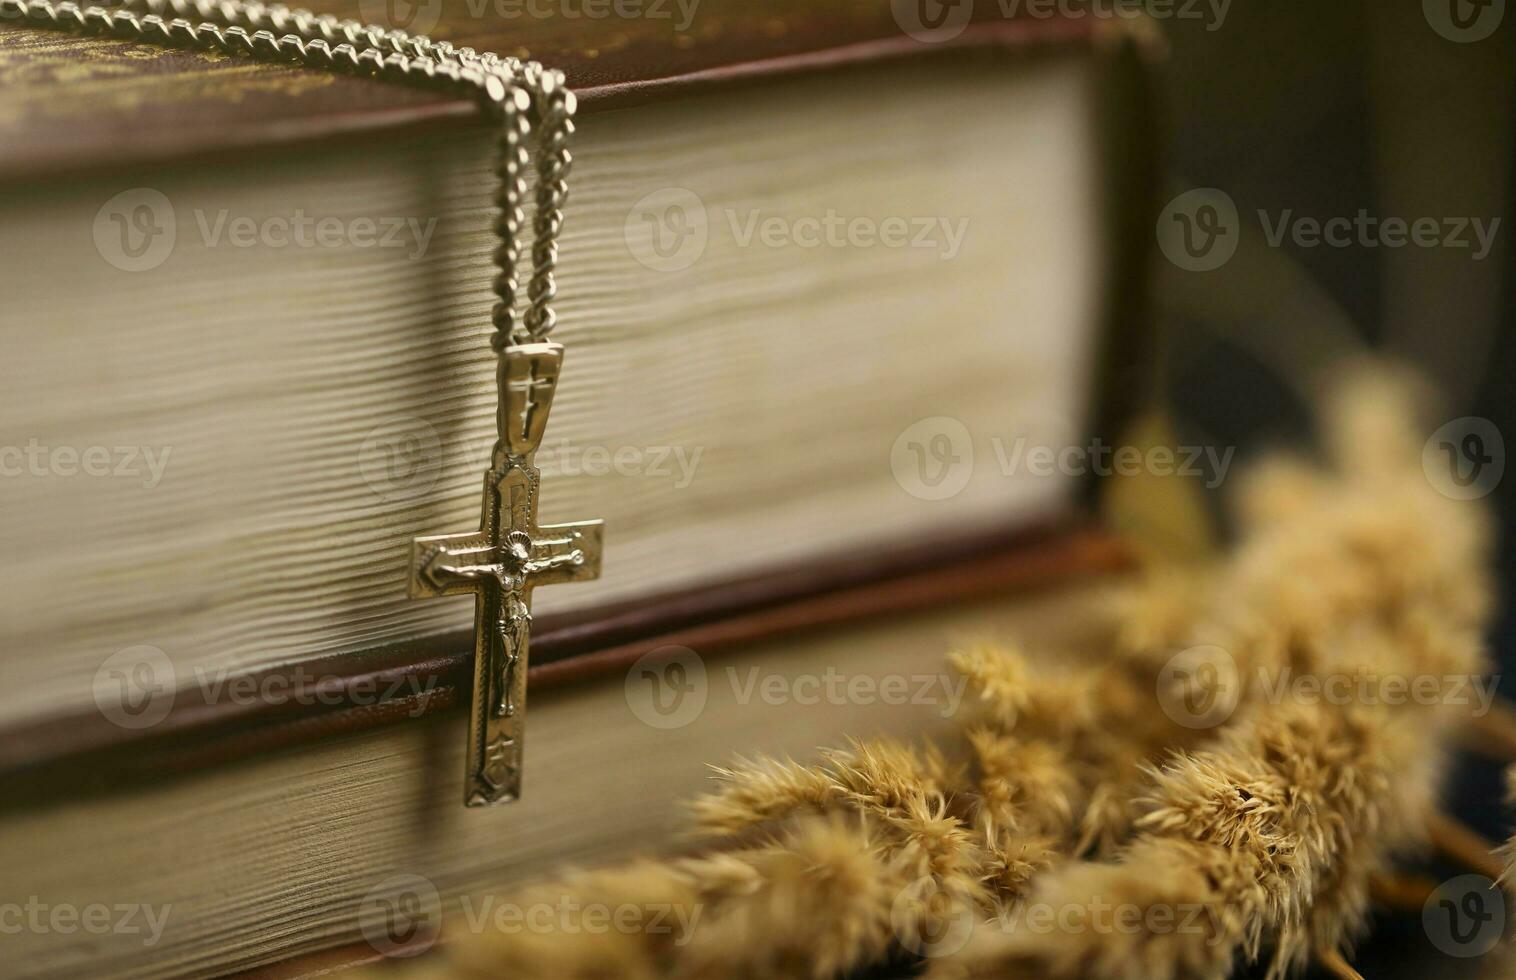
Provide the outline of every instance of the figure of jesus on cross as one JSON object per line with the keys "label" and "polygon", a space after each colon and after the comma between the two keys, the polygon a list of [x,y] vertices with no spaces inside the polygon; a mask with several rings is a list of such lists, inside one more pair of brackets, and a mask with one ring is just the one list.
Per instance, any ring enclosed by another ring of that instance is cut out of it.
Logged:
{"label": "figure of jesus on cross", "polygon": [[485,479],[480,531],[414,539],[409,594],[420,597],[473,593],[475,597],[475,666],[466,767],[465,802],[470,807],[511,801],[519,797],[531,615],[531,591],[537,585],[593,579],[599,576],[603,524],[599,521],[543,526],[537,524],[538,471],[530,458],[540,444],[562,360],[562,346],[544,342],[506,347],[500,362],[499,438]]}

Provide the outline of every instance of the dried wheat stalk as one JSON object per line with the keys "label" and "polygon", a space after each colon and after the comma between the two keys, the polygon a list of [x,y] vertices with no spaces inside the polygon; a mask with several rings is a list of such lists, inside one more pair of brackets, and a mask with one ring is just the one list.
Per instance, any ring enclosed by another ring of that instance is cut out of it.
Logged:
{"label": "dried wheat stalk", "polygon": [[[1259,466],[1239,496],[1240,545],[1220,568],[1164,571],[1113,598],[1109,656],[1099,663],[1052,670],[1005,646],[972,644],[949,655],[969,686],[958,744],[917,748],[882,739],[824,753],[815,765],[762,757],[717,770],[718,787],[692,804],[696,833],[725,850],[707,857],[642,862],[537,886],[542,895],[570,893],[603,903],[660,901],[699,910],[698,923],[682,933],[623,932],[596,937],[517,933],[466,940],[429,968],[445,976],[826,978],[885,958],[901,946],[932,955],[933,977],[1221,978],[1240,961],[1268,959],[1275,977],[1317,958],[1340,975],[1352,975],[1344,957],[1363,925],[1371,889],[1401,856],[1424,846],[1447,743],[1467,710],[1448,703],[1313,703],[1271,692],[1267,679],[1304,678],[1353,690],[1385,677],[1477,677],[1486,667],[1478,638],[1490,605],[1485,518],[1476,506],[1437,495],[1422,474],[1409,384],[1384,372],[1358,375],[1340,387],[1323,418],[1332,469],[1282,457]],[[1203,646],[1226,650],[1236,705],[1211,727],[1188,727],[1162,710],[1176,652]],[[1101,908],[1122,910],[1128,921],[1095,922]],[[1048,910],[1055,927],[1039,928],[1034,917]]]}

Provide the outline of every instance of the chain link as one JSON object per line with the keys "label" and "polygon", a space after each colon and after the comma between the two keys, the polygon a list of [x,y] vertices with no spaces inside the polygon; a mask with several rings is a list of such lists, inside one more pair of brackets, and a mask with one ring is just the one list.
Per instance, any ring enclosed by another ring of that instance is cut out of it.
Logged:
{"label": "chain link", "polygon": [[[527,61],[309,11],[242,0],[131,0],[109,7],[45,0],[0,0],[0,18],[33,26],[253,57],[263,61],[299,64],[316,69],[404,82],[473,97],[499,125],[495,231],[497,235],[493,348],[498,352],[510,344],[544,339],[555,325],[557,242],[563,224],[575,100],[561,72]],[[517,318],[526,173],[535,149],[537,179],[526,313]]]}

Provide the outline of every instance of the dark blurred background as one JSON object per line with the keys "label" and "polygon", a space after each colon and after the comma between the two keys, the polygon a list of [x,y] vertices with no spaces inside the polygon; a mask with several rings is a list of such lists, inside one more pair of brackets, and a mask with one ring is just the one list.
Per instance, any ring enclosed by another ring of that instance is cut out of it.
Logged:
{"label": "dark blurred background", "polygon": [[[1218,26],[1213,8],[1202,17],[1158,17],[1172,50],[1164,80],[1170,155],[1164,201],[1193,188],[1217,188],[1234,200],[1242,227],[1237,252],[1222,268],[1200,273],[1158,260],[1157,310],[1164,341],[1164,388],[1182,440],[1251,450],[1312,436],[1305,402],[1312,387],[1359,343],[1413,362],[1436,381],[1447,397],[1446,419],[1472,415],[1491,420],[1508,440],[1516,436],[1516,296],[1510,286],[1516,266],[1507,219],[1516,171],[1511,164],[1516,17],[1503,0],[1344,0],[1259,3],[1235,0]],[[1502,219],[1488,255],[1476,259],[1477,247],[1301,246],[1289,238],[1270,245],[1259,210],[1275,223],[1284,215],[1321,219],[1356,216]],[[1381,917],[1355,964],[1367,977],[1470,976],[1473,963],[1442,956],[1427,942],[1419,917]],[[1465,755],[1458,762],[1448,807],[1494,840],[1504,840],[1516,820],[1503,805],[1500,766]],[[1516,671],[1516,622],[1509,596],[1515,577],[1516,481],[1508,472],[1490,497],[1500,518],[1501,608],[1491,641],[1502,675]],[[1426,870],[1440,880],[1464,870],[1431,864]],[[1506,677],[1501,693],[1516,698],[1516,686]]]}

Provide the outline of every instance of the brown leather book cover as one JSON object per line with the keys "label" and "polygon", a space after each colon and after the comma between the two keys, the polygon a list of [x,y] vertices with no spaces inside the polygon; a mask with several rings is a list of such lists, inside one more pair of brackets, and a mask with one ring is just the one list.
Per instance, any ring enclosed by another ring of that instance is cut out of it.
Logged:
{"label": "brown leather book cover", "polygon": [[[585,113],[677,96],[701,87],[740,84],[778,72],[820,70],[891,57],[967,56],[1120,43],[1139,33],[1130,20],[1106,17],[1002,16],[999,3],[944,5],[937,0],[854,0],[835,3],[791,0],[316,0],[310,10],[401,29],[495,53],[530,58],[564,71]],[[296,141],[339,137],[400,126],[467,124],[478,115],[469,101],[408,86],[256,62],[246,58],[26,27],[24,20],[0,21],[0,176],[34,178]],[[971,11],[976,23],[957,22]]]}
{"label": "brown leather book cover", "polygon": [[[788,0],[607,0],[365,0],[314,4],[316,11],[360,18],[565,69],[586,113],[801,72],[841,71],[891,58],[1026,58],[1053,51],[1091,56],[1102,67],[1107,165],[1105,244],[1115,271],[1105,308],[1093,432],[1113,441],[1147,378],[1145,277],[1155,174],[1153,107],[1147,34],[1129,21],[1107,18],[1001,18],[998,4],[979,4],[981,20],[949,38],[922,40],[898,2],[819,3]],[[0,21],[0,177],[32,181],[61,179],[93,170],[213,158],[257,147],[384,133],[397,127],[478,125],[472,104],[400,85],[110,39],[74,36]],[[1097,526],[1092,507],[1055,528],[989,527],[969,540],[934,542],[927,554],[890,547],[652,599],[582,617],[543,617],[533,643],[532,685],[563,683],[619,668],[658,644],[699,642],[701,649],[733,648],[757,638],[1108,571],[1127,562],[1125,551]],[[185,774],[304,741],[414,717],[414,707],[403,698],[346,697],[402,676],[438,685],[426,710],[448,710],[470,675],[471,634],[460,631],[430,641],[306,666],[311,672],[342,679],[330,698],[299,710],[197,702],[148,732],[119,729],[92,712],[46,720],[0,734],[0,770],[10,788],[0,810],[129,785],[148,775]],[[668,10],[668,17],[565,16],[565,10],[614,9],[617,3]]]}
{"label": "brown leather book cover", "polygon": [[[612,672],[625,672],[641,655],[671,644],[700,649],[704,655],[729,654],[764,638],[1053,586],[1127,568],[1132,556],[1118,540],[1094,527],[1072,525],[991,537],[972,546],[960,542],[950,560],[933,564],[917,560],[877,561],[886,555],[875,553],[673,595],[657,597],[585,618],[543,617],[533,643],[534,662],[527,673],[532,690],[579,682]],[[321,677],[321,696],[275,704],[235,699],[177,701],[165,720],[147,731],[123,731],[95,711],[66,716],[6,732],[0,742],[0,770],[9,791],[0,800],[0,813],[138,787],[146,781],[181,777],[319,738],[342,735],[464,707],[472,677],[472,630],[354,656],[330,658],[248,675],[260,687],[299,690],[304,678]]]}

